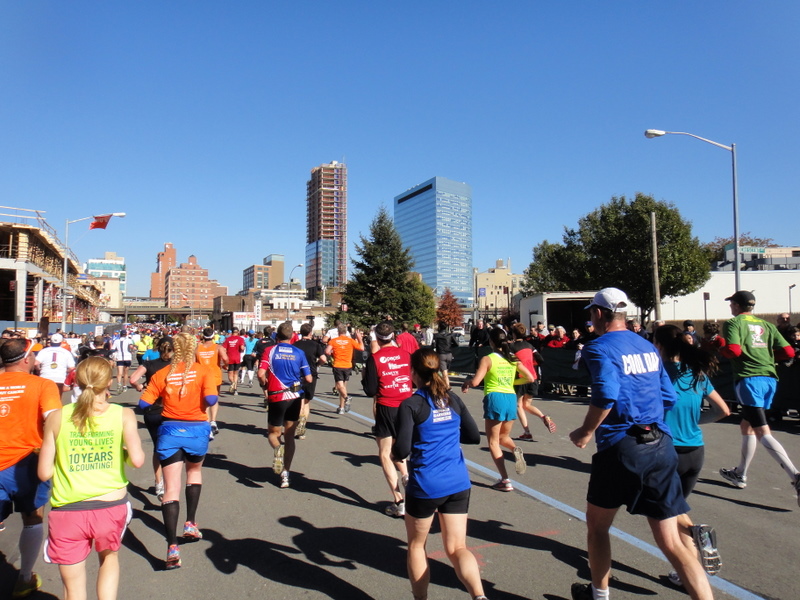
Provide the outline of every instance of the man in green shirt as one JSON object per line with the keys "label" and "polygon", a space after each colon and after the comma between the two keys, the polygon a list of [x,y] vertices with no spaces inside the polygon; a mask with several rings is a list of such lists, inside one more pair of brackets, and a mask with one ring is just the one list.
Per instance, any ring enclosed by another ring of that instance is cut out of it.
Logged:
{"label": "man in green shirt", "polygon": [[749,291],[738,291],[728,299],[733,317],[724,323],[722,336],[716,342],[722,355],[730,359],[734,375],[734,387],[737,399],[741,406],[742,421],[740,425],[742,436],[741,464],[731,469],[720,468],[720,475],[733,486],[739,488],[746,487],[747,471],[754,456],[759,441],[790,477],[798,496],[800,506],[800,475],[781,444],[772,435],[767,423],[766,412],[770,408],[777,386],[776,361],[793,359],[794,352],[773,324],[754,316],[755,296]]}

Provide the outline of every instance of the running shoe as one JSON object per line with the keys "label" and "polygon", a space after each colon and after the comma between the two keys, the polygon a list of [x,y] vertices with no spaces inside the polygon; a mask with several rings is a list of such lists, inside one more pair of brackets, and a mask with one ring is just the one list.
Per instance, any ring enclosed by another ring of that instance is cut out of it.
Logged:
{"label": "running shoe", "polygon": [[699,551],[701,564],[708,575],[717,575],[722,565],[721,560],[716,543],[716,533],[714,529],[708,525],[702,524],[690,526],[690,532]]}
{"label": "running shoe", "polygon": [[515,459],[515,469],[517,474],[520,475],[524,474],[527,468],[527,466],[522,449],[518,446],[515,446],[513,452]]}
{"label": "running shoe", "polygon": [[571,587],[571,594],[572,600],[593,600],[592,586],[588,583],[573,583]]}
{"label": "running shoe", "polygon": [[679,587],[683,587],[683,585],[682,581],[680,577],[676,571],[670,571],[668,575],[668,580],[674,585]]}
{"label": "running shoe", "polygon": [[346,413],[350,412],[351,406],[351,402],[352,398],[348,396],[345,401],[344,410],[345,414]]}
{"label": "running shoe", "polygon": [[234,388],[233,391],[233,396],[238,396],[238,389]]}
{"label": "running shoe", "polygon": [[183,537],[188,541],[194,541],[202,539],[202,534],[197,526],[197,524],[189,521],[187,521],[184,526]]}
{"label": "running shoe", "polygon": [[208,436],[210,441],[212,441],[216,438],[215,437],[213,430],[210,430]]}
{"label": "running shoe", "polygon": [[158,500],[161,501],[163,500],[164,491],[165,491],[163,478],[161,481],[155,483],[155,494]]}
{"label": "running shoe", "polygon": [[125,385],[122,387],[122,391],[123,393],[127,391],[129,386]]}
{"label": "running shoe", "polygon": [[281,473],[281,477],[280,488],[283,489],[289,488],[290,484],[289,477],[289,473],[288,471],[284,471]]}
{"label": "running shoe", "polygon": [[545,425],[550,433],[554,433],[556,430],[556,425],[552,419],[547,415],[543,415],[542,419]]}
{"label": "running shoe", "polygon": [[39,575],[33,572],[29,581],[24,581],[21,576],[19,576],[13,590],[11,597],[15,599],[18,598],[24,598],[30,595],[39,589],[42,585],[42,581]]}
{"label": "running shoe", "polygon": [[742,489],[746,487],[747,483],[746,484],[747,479],[746,476],[742,476],[737,473],[735,468],[729,469],[721,468],[719,471],[720,475],[733,486]]}
{"label": "running shoe", "polygon": [[307,428],[307,417],[301,416],[298,421],[298,423],[295,434],[297,438],[300,438],[306,434]]}
{"label": "running shoe", "polygon": [[511,480],[505,479],[500,479],[496,483],[492,485],[492,488],[499,491],[509,492],[514,490],[513,486],[510,481]]}
{"label": "running shoe", "polygon": [[4,531],[6,527],[4,522],[0,522],[0,532]]}
{"label": "running shoe", "polygon": [[171,570],[176,569],[181,567],[181,563],[180,552],[178,545],[169,545],[166,561],[166,570]]}
{"label": "running shoe", "polygon": [[521,441],[532,441],[533,437],[532,435],[528,430],[516,438]]}
{"label": "running shoe", "polygon": [[404,500],[400,502],[394,503],[389,504],[385,510],[385,513],[389,516],[397,518],[405,517],[405,505]]}
{"label": "running shoe", "polygon": [[210,424],[211,429],[211,433],[215,436],[219,433],[219,429],[217,424],[216,421],[211,421]]}
{"label": "running shoe", "polygon": [[340,414],[340,415],[345,413],[345,409],[342,407],[337,407],[336,412],[336,414]]}
{"label": "running shoe", "polygon": [[274,452],[274,456],[272,468],[274,473],[279,475],[283,472],[284,460],[284,446],[280,445],[279,447],[275,448]]}

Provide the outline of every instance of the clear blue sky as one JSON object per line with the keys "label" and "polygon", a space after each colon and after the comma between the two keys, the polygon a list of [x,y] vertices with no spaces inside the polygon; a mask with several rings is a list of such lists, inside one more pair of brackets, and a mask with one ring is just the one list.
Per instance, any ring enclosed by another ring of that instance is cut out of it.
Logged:
{"label": "clear blue sky", "polygon": [[543,240],[559,241],[564,228],[612,197],[643,192],[676,204],[702,242],[732,234],[730,153],[681,135],[646,140],[646,128],[691,132],[738,148],[742,231],[799,246],[797,200],[800,183],[800,4],[796,2],[484,2],[460,1],[354,2],[179,1],[167,2],[24,1],[0,2],[0,204],[44,210],[49,222],[63,235],[64,221],[115,210],[129,213],[103,231],[86,231],[86,222],[70,227],[71,245],[82,261],[112,250],[127,258],[130,294],[147,295],[156,254],[167,241],[175,244],[181,263],[191,254],[233,293],[241,288],[241,270],[272,253],[285,254],[288,268],[305,260],[305,184],[312,166],[337,159],[349,164],[349,252],[383,203],[391,210],[393,196],[435,175],[469,183],[474,191],[474,264],[483,272],[498,258],[511,258],[515,273],[529,264],[532,247]]}

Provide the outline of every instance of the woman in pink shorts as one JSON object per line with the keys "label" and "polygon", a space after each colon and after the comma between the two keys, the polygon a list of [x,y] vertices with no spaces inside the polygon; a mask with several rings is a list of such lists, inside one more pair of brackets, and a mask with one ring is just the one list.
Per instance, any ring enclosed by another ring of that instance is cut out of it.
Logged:
{"label": "woman in pink shorts", "polygon": [[145,459],[133,410],[107,402],[114,373],[108,361],[99,357],[89,357],[77,365],[76,380],[82,391],[77,401],[50,415],[45,423],[44,438],[39,460],[38,475],[44,481],[53,479],[51,506],[48,521],[48,537],[44,553],[46,562],[58,564],[66,598],[86,598],[86,560],[94,543],[100,562],[97,584],[98,600],[112,600],[116,599],[119,577],[118,550],[131,514],[125,471],[125,462],[137,468],[142,466]]}

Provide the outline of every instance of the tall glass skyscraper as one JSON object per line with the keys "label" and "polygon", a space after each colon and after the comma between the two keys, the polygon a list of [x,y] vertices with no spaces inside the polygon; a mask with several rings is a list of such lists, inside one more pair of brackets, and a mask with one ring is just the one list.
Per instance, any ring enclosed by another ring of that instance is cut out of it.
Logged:
{"label": "tall glass skyscraper", "polygon": [[415,264],[413,269],[421,274],[423,281],[440,296],[448,287],[463,305],[472,308],[473,300],[472,261],[472,217],[471,186],[438,176],[417,185],[394,198],[394,223],[404,245],[409,248]]}

